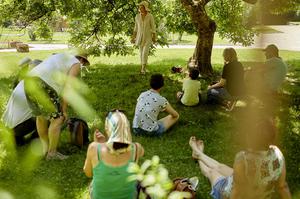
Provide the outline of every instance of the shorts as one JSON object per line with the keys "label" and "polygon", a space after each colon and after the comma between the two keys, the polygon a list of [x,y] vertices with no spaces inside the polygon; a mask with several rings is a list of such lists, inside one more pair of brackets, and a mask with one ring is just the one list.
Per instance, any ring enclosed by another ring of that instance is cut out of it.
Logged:
{"label": "shorts", "polygon": [[216,182],[214,186],[213,184],[212,190],[210,194],[213,197],[211,198],[218,199],[223,199],[223,191],[224,189],[227,184],[227,178],[225,177],[220,177]]}
{"label": "shorts", "polygon": [[24,88],[26,97],[30,108],[35,116],[43,116],[47,118],[47,119],[54,118],[58,118],[63,115],[59,97],[55,90],[46,83],[41,79],[38,77],[26,77],[24,81]]}
{"label": "shorts", "polygon": [[154,131],[147,131],[143,129],[139,128],[133,128],[133,133],[138,136],[142,135],[149,136],[154,136],[152,137],[158,136],[162,136],[162,135],[166,130],[162,122],[158,121],[157,124],[158,122],[158,129]]}

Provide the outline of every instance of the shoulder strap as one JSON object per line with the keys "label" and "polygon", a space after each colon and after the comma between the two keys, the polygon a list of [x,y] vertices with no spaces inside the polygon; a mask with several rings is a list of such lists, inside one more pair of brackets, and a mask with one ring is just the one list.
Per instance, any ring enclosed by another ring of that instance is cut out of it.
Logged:
{"label": "shoulder strap", "polygon": [[137,152],[138,148],[136,143],[132,143],[134,144],[131,144],[131,160],[135,162],[137,161]]}
{"label": "shoulder strap", "polygon": [[101,159],[101,144],[98,144],[97,147],[97,153],[98,161],[102,160]]}

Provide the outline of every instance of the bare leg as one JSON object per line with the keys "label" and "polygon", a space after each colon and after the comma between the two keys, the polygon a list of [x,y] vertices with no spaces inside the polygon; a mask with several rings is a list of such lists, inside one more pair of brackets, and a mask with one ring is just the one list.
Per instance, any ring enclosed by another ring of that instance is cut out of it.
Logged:
{"label": "bare leg", "polygon": [[159,120],[161,122],[162,122],[165,128],[165,130],[167,130],[172,126],[178,121],[179,117],[174,118],[172,115],[169,115]]}
{"label": "bare leg", "polygon": [[56,153],[60,134],[60,130],[64,120],[64,117],[58,117],[60,118],[52,119],[51,119],[49,127],[49,148],[48,153]]}
{"label": "bare leg", "polygon": [[224,177],[223,175],[218,172],[219,171],[210,168],[204,163],[200,160],[198,160],[199,168],[200,166],[201,173],[209,179],[212,186],[215,185],[215,184],[220,177]]}
{"label": "bare leg", "polygon": [[203,162],[205,164],[211,169],[215,170],[219,173],[224,176],[229,176],[233,174],[233,169],[230,167],[224,164],[220,163],[212,158],[203,153],[203,151],[204,145],[202,141],[203,148],[199,147],[199,143],[196,143],[196,139],[193,135],[190,139],[190,145],[193,150],[193,153],[197,155],[197,158]]}
{"label": "bare leg", "polygon": [[39,135],[43,148],[43,154],[46,154],[48,151],[49,144],[48,133],[48,121],[42,116],[37,116],[36,119],[36,123],[37,131]]}

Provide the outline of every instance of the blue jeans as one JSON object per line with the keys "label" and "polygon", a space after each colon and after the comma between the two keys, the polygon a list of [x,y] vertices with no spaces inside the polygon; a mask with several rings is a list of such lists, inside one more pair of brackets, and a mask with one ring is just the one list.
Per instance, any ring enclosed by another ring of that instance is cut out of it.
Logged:
{"label": "blue jeans", "polygon": [[223,88],[217,88],[209,89],[207,92],[207,102],[211,104],[220,104],[225,100],[231,100],[232,98],[232,97],[225,88],[221,87]]}
{"label": "blue jeans", "polygon": [[158,129],[154,131],[147,131],[143,129],[139,128],[133,128],[133,132],[134,134],[140,136],[138,135],[154,136],[161,136],[166,130],[163,124],[163,123],[158,121]]}
{"label": "blue jeans", "polygon": [[210,194],[213,197],[211,198],[218,199],[223,199],[223,197],[222,193],[224,189],[224,188],[227,184],[227,179],[224,177],[220,177],[215,184],[214,186],[213,184],[212,190]]}

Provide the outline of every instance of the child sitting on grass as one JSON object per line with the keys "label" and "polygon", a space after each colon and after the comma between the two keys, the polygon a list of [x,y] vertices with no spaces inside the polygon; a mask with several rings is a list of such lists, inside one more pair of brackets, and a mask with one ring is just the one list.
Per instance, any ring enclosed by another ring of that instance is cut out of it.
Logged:
{"label": "child sitting on grass", "polygon": [[177,99],[184,105],[189,106],[193,106],[198,105],[201,99],[200,92],[200,81],[197,80],[198,76],[199,76],[199,72],[197,69],[193,68],[189,70],[189,78],[187,78],[183,80],[183,84],[182,91],[177,92]]}

